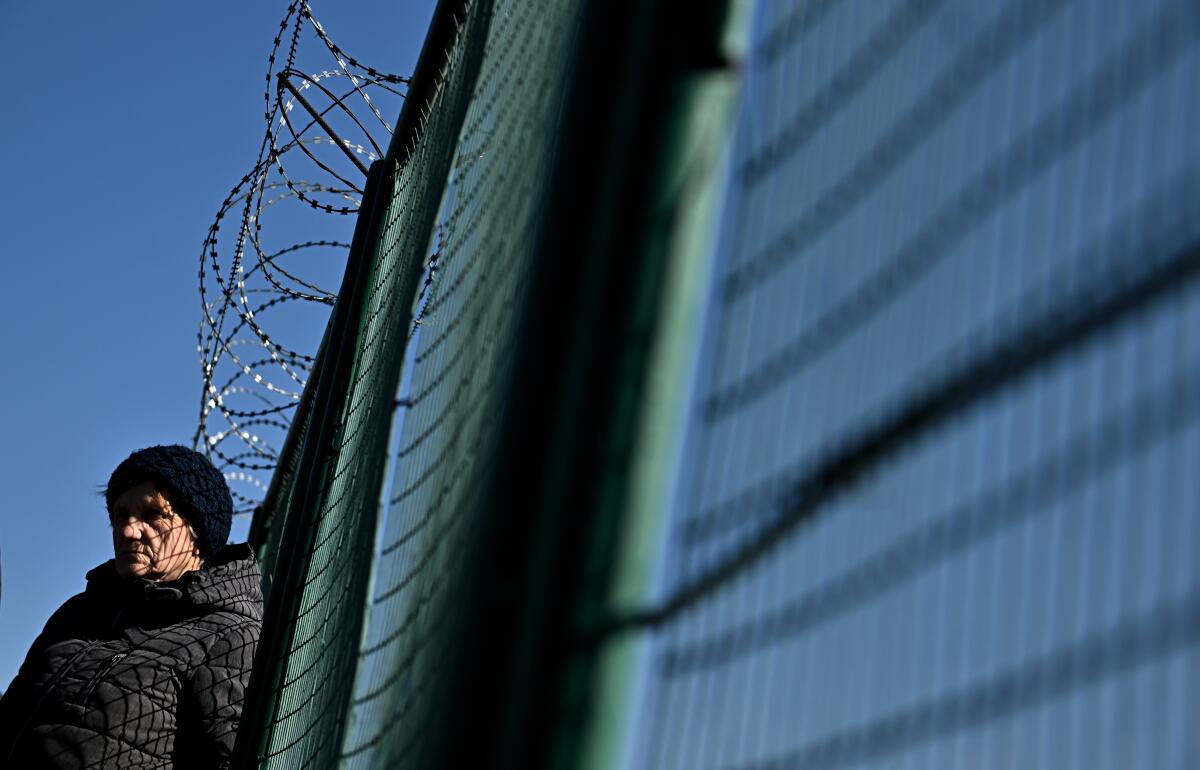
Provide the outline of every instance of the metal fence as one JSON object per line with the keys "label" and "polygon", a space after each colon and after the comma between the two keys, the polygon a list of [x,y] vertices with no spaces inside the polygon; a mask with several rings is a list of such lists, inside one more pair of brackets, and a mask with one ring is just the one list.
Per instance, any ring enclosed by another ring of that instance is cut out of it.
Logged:
{"label": "metal fence", "polygon": [[677,497],[665,539],[660,593],[629,622],[651,634],[631,766],[663,768],[1004,767],[1189,767],[1200,753],[1191,725],[1200,713],[1200,589],[1197,485],[1187,470],[1200,458],[1200,362],[1194,346],[1200,327],[1200,147],[1192,136],[1200,114],[1200,14],[1191,2],[1055,2],[955,3],[905,0],[894,2],[759,3],[746,67],[711,302]]}
{"label": "metal fence", "polygon": [[1200,456],[1200,360],[1192,347],[1200,326],[1200,99],[1200,8],[1183,0],[947,2],[936,0],[659,3],[496,0],[440,7],[389,156],[377,166],[323,354],[255,534],[272,569],[269,613],[240,745],[244,765],[279,767],[1192,767],[1200,751],[1190,727],[1200,714],[1200,587],[1196,485],[1188,472]]}

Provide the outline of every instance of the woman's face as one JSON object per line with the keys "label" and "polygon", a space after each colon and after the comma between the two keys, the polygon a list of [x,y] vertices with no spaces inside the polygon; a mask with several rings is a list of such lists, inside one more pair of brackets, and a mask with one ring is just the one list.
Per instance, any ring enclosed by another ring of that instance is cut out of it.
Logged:
{"label": "woman's face", "polygon": [[140,577],[158,581],[176,580],[189,570],[199,569],[201,562],[196,542],[185,519],[174,511],[169,500],[153,482],[147,480],[132,487],[115,499],[110,513],[116,568],[121,578]]}

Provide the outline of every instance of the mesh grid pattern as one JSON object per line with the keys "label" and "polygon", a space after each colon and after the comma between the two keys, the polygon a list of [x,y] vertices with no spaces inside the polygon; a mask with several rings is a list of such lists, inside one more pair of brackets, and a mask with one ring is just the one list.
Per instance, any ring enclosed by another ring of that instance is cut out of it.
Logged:
{"label": "mesh grid pattern", "polygon": [[845,2],[758,3],[710,315],[679,497],[669,528],[661,603],[643,618],[653,636],[633,755],[635,765],[654,768],[1013,767],[1191,767],[1200,753],[1192,726],[1200,715],[1200,593],[1198,489],[1189,472],[1200,457],[1200,286],[1200,149],[1193,137],[1200,114],[1200,9],[1188,2],[853,0]]}
{"label": "mesh grid pattern", "polygon": [[354,677],[371,570],[380,490],[383,481],[402,362],[411,330],[411,304],[433,232],[447,169],[453,160],[463,111],[471,94],[470,68],[464,61],[478,51],[487,28],[486,4],[476,4],[464,22],[446,68],[445,81],[428,107],[428,116],[404,164],[384,167],[381,195],[386,196],[379,225],[367,246],[365,290],[356,304],[350,383],[340,402],[333,446],[319,471],[322,476],[312,519],[288,515],[292,525],[311,529],[311,546],[292,558],[304,564],[299,607],[290,639],[282,652],[283,674],[276,688],[276,704],[259,758],[261,767],[332,767],[337,763]]}
{"label": "mesh grid pattern", "polygon": [[456,581],[467,554],[464,534],[473,516],[486,515],[486,505],[476,497],[502,405],[496,401],[503,388],[538,223],[572,42],[576,2],[511,2],[496,2],[476,88],[455,153],[455,159],[442,204],[437,253],[416,310],[420,322],[413,335],[408,372],[400,398],[405,410],[397,438],[395,475],[386,498],[386,516],[376,554],[377,565],[344,753],[345,767],[400,767],[424,765],[421,738],[430,734],[439,720],[438,675],[454,664]]}

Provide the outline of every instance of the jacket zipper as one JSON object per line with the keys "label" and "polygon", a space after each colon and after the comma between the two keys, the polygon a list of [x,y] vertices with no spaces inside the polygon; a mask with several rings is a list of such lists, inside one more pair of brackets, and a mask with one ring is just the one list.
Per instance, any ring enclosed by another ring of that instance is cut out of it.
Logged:
{"label": "jacket zipper", "polygon": [[[78,650],[56,671],[42,691],[36,703],[21,727],[14,734],[6,761],[10,759],[48,695],[84,654],[100,644],[99,640],[88,643]],[[122,607],[116,612],[110,625],[109,636],[113,634],[124,611]],[[85,691],[84,701],[98,682],[99,674],[93,677]],[[106,665],[101,673],[104,673],[121,658],[125,657],[125,653],[121,653]]]}
{"label": "jacket zipper", "polygon": [[84,691],[79,701],[80,705],[85,705],[88,699],[99,682],[109,671],[127,655],[127,653],[117,653],[95,674],[91,678],[85,687]]}
{"label": "jacket zipper", "polygon": [[[126,657],[127,653],[117,653],[89,679],[79,700],[80,705],[85,705],[88,699],[99,682],[101,678],[105,675],[121,660]],[[119,610],[114,616],[109,629],[108,637],[113,637],[118,623],[123,613],[123,610]]]}

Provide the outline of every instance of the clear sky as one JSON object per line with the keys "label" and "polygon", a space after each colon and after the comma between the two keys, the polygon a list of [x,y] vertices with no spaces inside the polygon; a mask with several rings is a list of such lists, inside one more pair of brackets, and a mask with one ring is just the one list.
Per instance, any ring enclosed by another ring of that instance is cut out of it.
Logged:
{"label": "clear sky", "polygon": [[[201,314],[197,275],[201,243],[219,204],[255,160],[263,134],[263,94],[268,52],[288,3],[284,1],[184,4],[132,0],[120,3],[34,3],[0,0],[0,50],[4,50],[8,79],[0,115],[0,288],[0,339],[3,349],[0,403],[4,436],[0,506],[0,689],[6,688],[47,617],[68,597],[84,588],[84,572],[111,556],[111,542],[99,490],[114,466],[134,449],[156,443],[189,443],[196,427],[201,379],[195,340]],[[317,0],[312,9],[334,40],[350,54],[382,71],[411,73],[435,0]],[[334,235],[349,239],[352,217],[333,222]],[[249,521],[236,521],[233,539],[244,539]]]}

